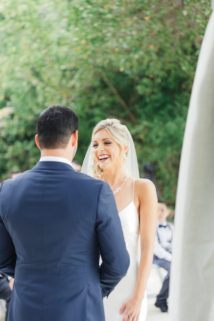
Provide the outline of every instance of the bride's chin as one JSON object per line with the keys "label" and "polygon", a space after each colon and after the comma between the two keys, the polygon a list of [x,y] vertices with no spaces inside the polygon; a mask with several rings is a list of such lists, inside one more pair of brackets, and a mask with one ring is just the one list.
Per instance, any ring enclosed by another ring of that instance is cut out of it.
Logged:
{"label": "bride's chin", "polygon": [[110,167],[112,165],[108,162],[104,163],[99,163],[99,167],[103,170],[104,170]]}

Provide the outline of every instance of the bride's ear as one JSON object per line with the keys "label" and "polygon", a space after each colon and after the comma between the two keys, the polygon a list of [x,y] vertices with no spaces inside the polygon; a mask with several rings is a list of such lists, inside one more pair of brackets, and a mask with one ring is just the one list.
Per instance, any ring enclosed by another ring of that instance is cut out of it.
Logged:
{"label": "bride's ear", "polygon": [[124,146],[124,150],[126,157],[128,155],[129,147],[130,146],[126,145]]}

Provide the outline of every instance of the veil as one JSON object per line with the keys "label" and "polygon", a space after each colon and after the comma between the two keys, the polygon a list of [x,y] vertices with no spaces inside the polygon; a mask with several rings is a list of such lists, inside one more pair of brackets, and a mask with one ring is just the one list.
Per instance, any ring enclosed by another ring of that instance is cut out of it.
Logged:
{"label": "veil", "polygon": [[[127,128],[129,140],[129,148],[127,156],[125,160],[125,167],[127,174],[133,178],[133,179],[137,179],[141,176],[139,176],[139,171],[137,157],[135,148],[133,140],[131,135],[128,129]],[[93,155],[92,148],[92,144],[90,144],[84,159],[82,166],[81,172],[91,176],[93,177],[94,158]]]}

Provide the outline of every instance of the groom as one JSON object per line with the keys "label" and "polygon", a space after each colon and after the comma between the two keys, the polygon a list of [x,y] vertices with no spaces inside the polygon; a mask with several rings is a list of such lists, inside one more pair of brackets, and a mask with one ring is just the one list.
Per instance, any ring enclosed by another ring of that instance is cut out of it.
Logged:
{"label": "groom", "polygon": [[[121,227],[113,195],[108,184],[76,172],[70,167],[77,148],[78,134],[78,118],[68,107],[54,106],[44,110],[39,117],[37,127],[38,133],[35,138],[36,144],[41,151],[41,159],[33,169],[25,172],[13,180],[8,180],[2,183],[0,190],[0,272],[15,277],[14,287],[9,312],[9,321],[105,321],[103,308],[102,297],[107,296],[126,273],[129,265],[129,258],[124,241]],[[99,267],[99,257],[101,253],[102,263]]]}

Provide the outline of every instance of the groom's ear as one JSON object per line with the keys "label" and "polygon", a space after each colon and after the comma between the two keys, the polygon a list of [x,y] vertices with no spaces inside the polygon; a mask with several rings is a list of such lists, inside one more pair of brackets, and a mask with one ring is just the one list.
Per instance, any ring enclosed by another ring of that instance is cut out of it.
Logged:
{"label": "groom's ear", "polygon": [[40,147],[38,134],[35,135],[35,141],[36,145],[40,151],[41,148]]}
{"label": "groom's ear", "polygon": [[76,144],[77,146],[78,138],[78,130],[76,130],[76,131],[72,133],[72,146],[73,148]]}

